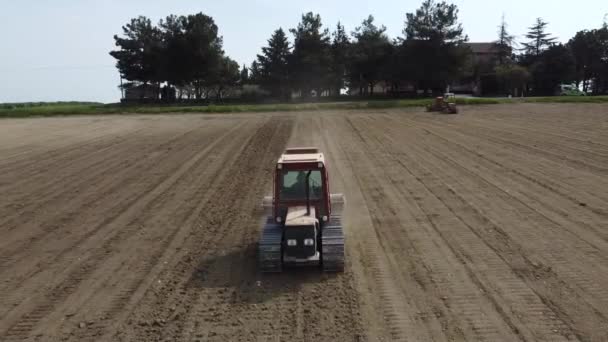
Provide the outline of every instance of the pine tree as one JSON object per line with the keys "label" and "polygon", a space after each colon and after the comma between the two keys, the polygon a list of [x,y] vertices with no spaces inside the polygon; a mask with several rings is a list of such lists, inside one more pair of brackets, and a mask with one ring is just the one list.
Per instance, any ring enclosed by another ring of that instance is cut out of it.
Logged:
{"label": "pine tree", "polygon": [[255,84],[259,84],[261,80],[261,69],[259,64],[258,61],[253,61],[249,69],[249,74],[248,78],[250,83]]}
{"label": "pine tree", "polygon": [[309,12],[301,16],[301,21],[296,28],[290,30],[294,37],[294,45],[290,60],[290,85],[297,91],[301,91],[303,97],[308,97],[311,93],[313,89],[319,97],[323,91],[329,88],[331,60],[329,31],[322,28],[322,23],[320,15]]}
{"label": "pine tree", "polygon": [[448,84],[457,78],[465,62],[468,51],[463,44],[468,38],[464,33],[463,27],[458,18],[458,7],[445,1],[437,2],[433,0],[427,0],[413,13],[407,13],[405,25],[403,32],[405,36],[404,45],[404,52],[409,58],[405,65],[405,70],[418,89],[430,89],[437,93],[442,93]]}
{"label": "pine tree", "polygon": [[535,56],[539,56],[544,50],[554,44],[556,38],[551,36],[551,34],[546,32],[546,30],[548,23],[542,20],[542,18],[537,18],[536,23],[528,29],[530,31],[526,34],[526,38],[528,38],[529,42],[521,44],[524,46],[524,50],[527,54]]}
{"label": "pine tree", "polygon": [[282,98],[287,97],[288,83],[288,60],[290,56],[290,46],[284,31],[280,28],[272,34],[268,42],[268,46],[262,48],[262,54],[257,56],[259,68],[260,68],[259,83],[270,92],[273,97]]}
{"label": "pine tree", "polygon": [[243,84],[247,84],[249,81],[249,70],[245,64],[243,64],[243,66],[240,72],[240,83]]}
{"label": "pine tree", "polygon": [[383,25],[379,26],[375,25],[373,16],[369,15],[367,19],[363,20],[362,24],[352,32],[353,39],[352,48],[352,59],[349,72],[350,76],[349,84],[358,86],[360,95],[368,94],[374,96],[374,88],[377,83],[385,79],[383,73],[385,65],[390,61],[391,43],[386,33],[386,27]]}
{"label": "pine tree", "polygon": [[498,40],[494,42],[497,45],[499,53],[498,55],[500,64],[504,64],[508,59],[511,54],[515,40],[515,36],[508,33],[508,26],[506,22],[504,13],[502,17],[501,23],[498,28]]}
{"label": "pine tree", "polygon": [[332,73],[331,78],[332,95],[339,96],[341,89],[345,87],[345,79],[349,62],[351,43],[343,25],[339,21],[333,34],[332,33],[333,39],[331,45],[332,58],[331,69]]}

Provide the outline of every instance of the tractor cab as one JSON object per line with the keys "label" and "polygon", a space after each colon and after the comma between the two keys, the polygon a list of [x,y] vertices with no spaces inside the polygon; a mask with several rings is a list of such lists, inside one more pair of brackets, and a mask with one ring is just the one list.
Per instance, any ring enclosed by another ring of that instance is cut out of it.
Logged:
{"label": "tractor cab", "polygon": [[285,222],[290,208],[299,207],[305,207],[307,215],[326,222],[331,212],[331,206],[329,197],[328,178],[323,154],[315,148],[292,148],[286,150],[277,162],[274,186],[273,216],[278,223]]}

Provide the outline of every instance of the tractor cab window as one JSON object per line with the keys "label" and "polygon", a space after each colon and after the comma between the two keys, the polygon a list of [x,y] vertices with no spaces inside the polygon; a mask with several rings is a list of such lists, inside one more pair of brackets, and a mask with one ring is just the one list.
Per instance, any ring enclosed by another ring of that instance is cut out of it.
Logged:
{"label": "tractor cab window", "polygon": [[309,192],[310,200],[317,200],[321,198],[323,194],[322,183],[322,175],[320,170],[290,171],[286,170],[282,172],[282,178],[280,192],[280,198],[283,200],[306,200],[306,176],[310,171],[309,182]]}

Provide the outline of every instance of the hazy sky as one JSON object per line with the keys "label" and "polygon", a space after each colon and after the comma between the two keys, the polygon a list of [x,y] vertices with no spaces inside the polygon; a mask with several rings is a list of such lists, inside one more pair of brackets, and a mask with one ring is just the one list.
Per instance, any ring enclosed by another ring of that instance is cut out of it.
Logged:
{"label": "hazy sky", "polygon": [[[228,55],[242,64],[250,64],[273,31],[280,26],[286,29],[296,26],[302,13],[312,11],[321,15],[324,24],[332,29],[339,20],[350,33],[368,14],[374,15],[377,23],[385,25],[391,38],[401,35],[406,12],[413,12],[423,0],[385,0],[381,1],[343,0],[310,0],[306,1],[276,0],[247,1],[141,0],[1,0],[0,11],[0,102],[79,100],[110,102],[119,100],[119,76],[114,66],[114,60],[107,53],[114,48],[113,35],[121,32],[121,27],[133,17],[140,15],[148,16],[155,22],[169,14],[189,14],[202,12],[214,18],[224,39],[224,49]],[[538,16],[549,22],[549,31],[565,42],[579,30],[600,27],[608,10],[608,1],[602,0],[559,1],[553,0],[507,0],[501,1],[480,0],[452,1],[460,8],[460,17],[470,41],[491,41],[496,39],[496,28],[504,12],[511,32],[520,38]]]}

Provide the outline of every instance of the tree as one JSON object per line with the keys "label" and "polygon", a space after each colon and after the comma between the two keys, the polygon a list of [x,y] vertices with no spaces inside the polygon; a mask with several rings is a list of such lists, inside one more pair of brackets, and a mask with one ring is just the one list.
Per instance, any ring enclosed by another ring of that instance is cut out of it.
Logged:
{"label": "tree", "polygon": [[221,101],[225,92],[230,88],[237,85],[240,79],[239,64],[233,60],[225,56],[221,58],[221,59],[217,69],[213,70],[215,71],[209,83],[211,84],[215,93],[217,101]]}
{"label": "tree", "polygon": [[162,44],[161,33],[159,29],[152,25],[151,20],[141,15],[140,17],[132,19],[129,23],[122,27],[124,37],[114,36],[115,43],[119,50],[111,51],[109,54],[117,60],[117,66],[122,78],[132,82],[139,82],[145,85],[151,83],[159,81],[162,76],[160,72],[161,66]]}
{"label": "tree", "polygon": [[594,89],[594,94],[599,94],[608,92],[608,25],[604,24],[602,28],[598,30],[594,30],[595,36],[601,47],[601,55],[600,60],[594,68],[594,72],[596,76],[593,83]]}
{"label": "tree", "polygon": [[253,61],[249,69],[249,79],[250,83],[255,84],[259,84],[261,81],[261,68],[258,62],[257,61]]}
{"label": "tree", "polygon": [[458,21],[458,9],[456,5],[443,2],[438,3],[433,0],[425,0],[420,8],[414,13],[406,13],[406,25],[404,32],[406,39],[430,41],[445,43],[459,43],[465,41],[463,34],[463,27]]}
{"label": "tree", "polygon": [[300,90],[303,97],[308,97],[313,89],[319,97],[323,91],[329,87],[331,61],[329,33],[327,29],[323,30],[320,15],[310,12],[302,15],[301,21],[295,29],[289,30],[294,36],[294,45],[292,54],[289,61],[290,67],[290,75],[291,83],[295,90]]}
{"label": "tree", "polygon": [[415,13],[407,13],[404,31],[405,39],[403,48],[407,50],[407,54],[411,59],[408,64],[408,73],[418,89],[432,89],[436,92],[442,92],[447,85],[461,74],[466,60],[467,51],[463,44],[468,39],[463,33],[463,27],[458,21],[458,9],[456,5],[441,2],[437,3],[433,0],[426,0]]}
{"label": "tree", "polygon": [[268,42],[268,46],[262,48],[262,54],[257,56],[259,67],[259,82],[261,86],[270,92],[273,97],[285,99],[289,97],[288,88],[289,75],[288,70],[288,61],[291,49],[284,31],[280,28],[272,34]]}
{"label": "tree", "polygon": [[[202,13],[192,15],[184,16],[169,15],[156,26],[146,17],[135,18],[123,27],[123,36],[113,36],[119,49],[110,53],[117,61],[117,66],[122,77],[128,81],[128,85],[143,85],[145,90],[149,89],[148,85],[152,85],[156,91],[156,99],[161,93],[161,85],[163,99],[175,99],[175,89],[179,90],[179,97],[186,93],[189,99],[194,95],[197,99],[208,98],[210,91],[214,91],[219,100],[224,92],[239,80],[239,66],[224,54],[222,37],[218,33],[218,28],[213,19]],[[147,92],[141,91],[142,99]]]}
{"label": "tree", "polygon": [[597,66],[597,62],[601,61],[601,45],[593,31],[578,31],[575,36],[566,43],[572,53],[575,63],[575,82],[578,84],[583,83],[583,90],[587,92],[589,81],[594,77],[594,72]]}
{"label": "tree", "polygon": [[542,20],[542,18],[537,18],[535,24],[529,28],[529,30],[525,37],[530,40],[526,43],[522,43],[525,53],[532,56],[538,56],[545,50],[555,42],[556,38],[552,37],[551,38],[551,34],[546,32],[546,30],[548,23]]}
{"label": "tree", "polygon": [[249,70],[244,63],[243,66],[240,72],[240,76],[239,80],[240,84],[247,84],[249,81]]}
{"label": "tree", "polygon": [[368,92],[372,97],[374,94],[374,88],[378,81],[382,80],[384,76],[382,73],[384,70],[383,66],[388,62],[391,44],[385,32],[387,27],[381,26],[379,27],[374,24],[374,17],[370,15],[352,34],[355,39],[352,48],[352,62],[350,68],[350,83],[359,85],[359,94],[363,95]]}
{"label": "tree", "polygon": [[590,90],[590,86],[593,85],[593,91],[597,93],[604,91],[602,84],[608,81],[608,27],[604,26],[602,28],[588,31],[579,31],[567,44],[571,51],[575,61],[575,80],[578,85],[582,81],[584,91]]}
{"label": "tree", "polygon": [[502,64],[497,66],[495,70],[496,76],[499,82],[503,84],[508,93],[515,96],[523,95],[523,91],[526,87],[526,83],[530,80],[530,74],[526,68],[515,64],[510,63],[508,64]]}
{"label": "tree", "polygon": [[512,53],[514,42],[515,44],[515,36],[510,34],[508,31],[508,26],[505,19],[504,14],[502,17],[501,23],[498,28],[498,39],[495,43],[498,49],[498,58],[499,64],[503,64],[507,62]]}
{"label": "tree", "polygon": [[171,85],[182,86],[186,85],[190,81],[191,66],[184,62],[189,59],[191,48],[186,39],[186,27],[187,17],[171,15],[165,18],[167,19],[159,21],[159,27],[161,31],[164,51],[162,61],[163,73],[163,79]]}
{"label": "tree", "polygon": [[185,40],[189,47],[189,52],[185,61],[183,61],[188,67],[190,75],[189,80],[194,86],[196,98],[199,99],[203,98],[205,89],[209,89],[217,71],[221,66],[223,55],[222,47],[223,43],[222,39],[218,34],[218,28],[214,21],[211,17],[207,16],[202,13],[186,16],[185,27]]}
{"label": "tree", "polygon": [[535,95],[554,95],[557,86],[561,83],[574,81],[575,75],[575,62],[571,52],[566,46],[560,44],[553,45],[539,55],[537,62],[532,65],[531,70],[533,89]]}
{"label": "tree", "polygon": [[411,61],[411,56],[408,55],[409,51],[404,47],[402,40],[397,39],[392,42],[387,52],[388,58],[387,62],[383,65],[383,69],[381,73],[383,75],[385,84],[389,86],[389,92],[394,96],[398,96],[398,91],[401,84],[405,81],[410,80],[410,73],[408,61]]}
{"label": "tree", "polygon": [[331,45],[331,63],[330,86],[332,95],[336,96],[340,95],[341,91],[346,85],[346,77],[348,69],[351,44],[350,40],[343,26],[339,21],[333,34],[332,33],[333,39]]}

